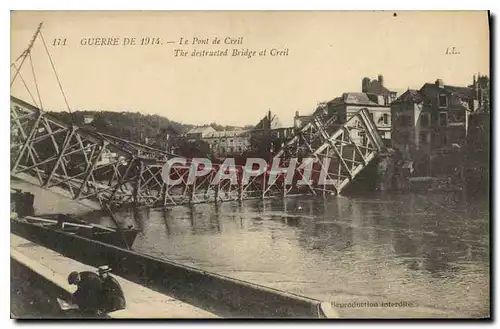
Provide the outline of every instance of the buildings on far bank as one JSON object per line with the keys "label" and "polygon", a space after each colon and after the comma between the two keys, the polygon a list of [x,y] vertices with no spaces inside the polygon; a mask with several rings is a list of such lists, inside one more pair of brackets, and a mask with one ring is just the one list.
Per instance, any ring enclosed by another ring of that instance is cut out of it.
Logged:
{"label": "buildings on far bank", "polygon": [[185,133],[186,138],[188,141],[192,141],[205,138],[208,134],[216,132],[216,130],[212,127],[208,125],[204,125],[206,126],[200,126],[194,127],[189,130]]}
{"label": "buildings on far bank", "polygon": [[418,174],[436,174],[436,166],[432,165],[432,158],[436,158],[440,154],[450,154],[459,150],[465,146],[467,139],[467,134],[469,126],[470,116],[484,106],[483,98],[484,90],[474,75],[473,84],[468,87],[447,85],[439,78],[433,83],[426,83],[418,90],[407,90],[391,104],[392,120],[392,146],[402,152],[402,157],[416,162]]}
{"label": "buildings on far bank", "polygon": [[294,131],[294,127],[283,127],[283,126],[278,117],[269,110],[266,115],[259,122],[259,123],[252,128],[249,133],[251,136],[258,139],[263,137],[271,139],[268,151],[273,152],[277,152],[281,146],[281,144],[293,136]]}
{"label": "buildings on far bank", "polygon": [[[236,131],[215,131],[210,126],[192,128],[187,134],[190,138],[198,138],[209,144],[213,154],[219,156],[238,155],[250,149],[252,138],[260,138],[264,136],[272,139],[268,150],[275,153],[287,139],[292,137],[297,129],[310,122],[312,115],[300,115],[296,110],[293,127],[283,127],[278,117],[270,111],[251,129]],[[391,134],[391,109],[390,105],[396,98],[396,92],[390,90],[385,87],[383,76],[379,75],[377,79],[363,78],[361,82],[361,92],[348,92],[328,102],[321,104],[327,116],[336,117],[339,125],[343,124],[361,109],[366,108],[369,112],[386,144],[390,146]],[[359,134],[355,136],[350,136],[354,139],[366,137]]]}
{"label": "buildings on far bank", "polygon": [[236,156],[241,155],[250,149],[252,145],[252,138],[259,139],[265,139],[269,137],[273,140],[269,144],[269,151],[275,151],[281,146],[281,142],[291,137],[293,133],[293,127],[283,127],[278,117],[269,110],[266,115],[253,127],[249,129],[244,129],[217,131],[210,126],[205,126],[195,127],[189,130],[185,135],[188,141],[201,140],[208,144],[213,155],[218,157],[231,156]]}
{"label": "buildings on far bank", "polygon": [[213,155],[218,156],[236,155],[240,155],[248,149],[250,145],[250,135],[248,130],[236,130],[232,131],[214,131],[208,133],[201,139],[209,145]]}
{"label": "buildings on far bank", "polygon": [[208,144],[213,155],[217,156],[234,155],[240,154],[248,148],[249,144],[249,140],[248,131],[244,130],[217,131],[212,127],[208,125],[191,128],[188,132],[185,133],[186,139],[189,141],[201,140]]}
{"label": "buildings on far bank", "polygon": [[[398,97],[396,92],[388,89],[384,84],[384,77],[380,74],[377,79],[363,78],[361,82],[361,92],[347,92],[327,102],[321,103],[316,111],[323,111],[322,115],[333,119],[336,124],[342,125],[361,109],[367,109],[386,145],[400,151],[404,159],[416,162],[421,160],[429,165],[430,157],[447,149],[459,149],[465,145],[471,114],[481,112],[483,108],[489,108],[489,78],[485,76],[474,76],[473,83],[468,86],[458,86],[446,85],[440,78],[433,83],[426,83],[418,90],[409,89]],[[284,142],[293,136],[297,130],[312,120],[312,115],[301,115],[296,110],[293,127],[283,127],[276,115],[269,111],[252,129],[232,131],[215,131],[211,126],[195,127],[186,134],[190,138],[201,139],[209,144],[213,153],[218,156],[237,155],[249,150],[253,141],[264,136],[273,140],[269,151],[276,152]],[[352,130],[352,139],[365,138],[360,131]],[[418,174],[428,174],[428,170],[424,169]]]}
{"label": "buildings on far bank", "polygon": [[[361,109],[368,109],[369,112],[372,119],[375,123],[378,131],[385,142],[387,146],[390,144],[391,136],[391,110],[390,105],[385,103],[385,99],[378,95],[354,92],[349,92],[328,102],[328,115],[336,117],[336,122],[340,125],[344,124],[347,121]],[[359,134],[359,131],[357,135],[351,136],[354,140],[364,138],[364,136]]]}
{"label": "buildings on far bank", "polygon": [[[340,126],[346,122],[361,109],[367,109],[379,132],[386,145],[389,146],[391,139],[391,109],[390,105],[396,98],[397,93],[388,89],[384,85],[383,75],[379,75],[377,79],[372,80],[366,77],[361,80],[361,88],[362,92],[346,92],[330,101],[326,102],[327,115],[334,118],[334,122]],[[367,138],[363,134],[363,132],[353,131],[351,135],[352,140],[357,140]]]}
{"label": "buildings on far bank", "polygon": [[[369,113],[386,145],[390,147],[391,139],[391,109],[390,104],[396,99],[397,93],[386,88],[384,84],[384,79],[382,75],[378,75],[377,79],[363,78],[361,82],[361,92],[346,92],[339,96],[325,103],[321,103],[319,108],[326,107],[326,116],[334,119],[335,124],[341,126],[346,122],[361,109],[368,109]],[[294,122],[295,128],[299,128],[311,121],[312,115],[299,115],[298,110],[295,115]],[[365,137],[362,132],[353,132],[351,134],[351,138],[356,141]]]}

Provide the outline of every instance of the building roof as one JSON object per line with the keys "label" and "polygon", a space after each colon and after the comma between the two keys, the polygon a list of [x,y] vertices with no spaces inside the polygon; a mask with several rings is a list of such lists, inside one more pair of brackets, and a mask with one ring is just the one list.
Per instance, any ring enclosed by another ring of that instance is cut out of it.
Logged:
{"label": "building roof", "polygon": [[190,129],[186,134],[196,134],[207,133],[215,131],[215,129],[210,126],[198,126],[200,127],[195,127]]}
{"label": "building roof", "polygon": [[445,94],[455,96],[465,101],[474,100],[474,89],[467,87],[461,87],[448,85],[444,85],[440,86],[435,83],[425,83],[420,90],[411,90],[409,89],[394,101],[393,104],[404,103],[419,103],[423,102],[427,103],[431,103],[435,102],[440,94]]}
{"label": "building roof", "polygon": [[452,95],[469,100],[474,99],[474,92],[472,88],[447,85],[439,86],[434,83],[425,83],[419,92],[429,98],[435,99],[438,94],[443,94],[443,93]]}
{"label": "building roof", "polygon": [[232,131],[216,131],[207,133],[204,137],[205,138],[217,138],[236,137],[246,137],[249,131],[247,130],[234,130]]}
{"label": "building roof", "polygon": [[409,89],[399,97],[393,102],[393,104],[402,103],[420,103],[424,101],[424,97],[420,93],[418,90],[413,90]]}
{"label": "building roof", "polygon": [[370,100],[370,99],[366,93],[354,92],[347,92],[349,93],[345,93],[340,97],[338,97],[332,100],[327,103],[328,105],[333,106],[342,104],[353,105],[361,105],[378,106],[380,105],[376,103]]}
{"label": "building roof", "polygon": [[280,128],[282,125],[277,116],[273,114],[269,111],[267,115],[262,118],[257,125],[255,125],[253,129],[256,130],[267,129],[271,129]]}
{"label": "building roof", "polygon": [[455,86],[445,85],[444,88],[448,90],[454,94],[461,98],[472,99],[474,99],[474,91],[472,88],[464,87],[459,87]]}

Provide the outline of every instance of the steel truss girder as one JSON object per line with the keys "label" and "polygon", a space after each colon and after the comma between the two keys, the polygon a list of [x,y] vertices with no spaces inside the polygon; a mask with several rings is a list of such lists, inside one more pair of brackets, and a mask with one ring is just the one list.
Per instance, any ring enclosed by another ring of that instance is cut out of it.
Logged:
{"label": "steel truss girder", "polygon": [[[116,137],[99,133],[61,122],[47,113],[27,103],[11,97],[11,176],[22,178],[26,175],[36,178],[37,185],[47,189],[62,189],[74,200],[91,200],[103,207],[110,204],[117,206],[129,203],[134,203],[155,207],[160,207],[203,202],[220,202],[253,198],[281,197],[298,194],[339,194],[383,148],[382,141],[366,109],[359,111],[343,125],[338,125],[330,118],[316,116],[295,134],[274,157],[286,163],[300,151],[303,156],[312,158],[320,164],[327,160],[331,163],[328,167],[313,165],[311,169],[312,180],[304,185],[296,183],[304,177],[302,163],[298,163],[291,182],[286,180],[285,172],[278,172],[272,182],[270,168],[258,175],[251,176],[246,184],[242,182],[244,166],[237,166],[237,182],[226,179],[214,184],[217,167],[208,174],[189,182],[190,159],[186,159],[186,165],[171,168],[171,173],[181,180],[178,185],[168,185],[163,181],[162,170],[165,162],[179,156]],[[332,181],[333,185],[321,185],[315,180],[321,175]],[[365,139],[356,138],[355,134],[363,132]],[[106,153],[110,158],[104,160]]]}
{"label": "steel truss girder", "polygon": [[[323,166],[318,170],[313,170],[313,174],[325,174],[327,179],[333,180],[334,184],[314,186],[313,189],[324,193],[331,193],[340,194],[345,187],[375,158],[384,147],[382,140],[373,121],[370,117],[367,109],[361,109],[344,123],[335,125],[331,119],[324,121],[318,116],[314,115],[311,121],[302,127],[293,138],[288,141],[275,157],[290,160],[290,154],[298,154],[299,149],[311,151],[307,156],[323,164],[326,159],[331,162],[327,169]],[[321,145],[316,147],[314,143],[321,139]],[[362,138],[359,136],[367,136]]]}

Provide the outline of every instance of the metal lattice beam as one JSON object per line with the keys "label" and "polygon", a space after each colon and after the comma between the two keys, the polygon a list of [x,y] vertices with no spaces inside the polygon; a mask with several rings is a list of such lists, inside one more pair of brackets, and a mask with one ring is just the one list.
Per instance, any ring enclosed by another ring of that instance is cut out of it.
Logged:
{"label": "metal lattice beam", "polygon": [[[156,207],[205,202],[219,202],[253,198],[282,197],[299,194],[339,194],[377,155],[383,148],[382,140],[367,110],[361,110],[341,126],[331,118],[317,115],[291,138],[275,156],[285,165],[298,155],[316,160],[311,167],[311,182],[301,185],[296,183],[304,177],[305,163],[299,161],[291,182],[286,180],[285,172],[272,172],[269,167],[261,174],[252,177],[243,185],[242,180],[245,167],[236,166],[237,183],[226,178],[215,183],[217,166],[208,174],[189,181],[189,171],[192,165],[188,158],[184,165],[171,167],[171,174],[180,179],[180,183],[174,186],[164,183],[162,175],[162,168],[166,161],[178,156],[137,143],[77,127],[60,121],[32,105],[12,97],[11,102],[11,175],[50,190],[65,191],[64,195],[75,200],[91,200],[102,206],[133,203]],[[328,185],[317,181],[321,175],[335,183]],[[105,162],[104,155],[110,155]],[[361,133],[366,138],[358,138]],[[271,173],[276,177],[272,181]],[[327,161],[329,166],[323,166]]]}

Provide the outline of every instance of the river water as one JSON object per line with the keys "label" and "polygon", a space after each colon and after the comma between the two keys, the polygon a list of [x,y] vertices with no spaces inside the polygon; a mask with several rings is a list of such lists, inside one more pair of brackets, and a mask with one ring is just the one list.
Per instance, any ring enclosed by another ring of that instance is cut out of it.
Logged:
{"label": "river water", "polygon": [[[125,224],[139,226],[142,230],[135,241],[133,249],[150,255],[175,261],[232,277],[319,299],[333,302],[342,317],[483,317],[489,315],[489,249],[489,205],[487,199],[469,200],[461,193],[427,194],[428,195],[377,193],[363,196],[319,198],[304,197],[270,200],[259,200],[175,207],[167,211],[142,209],[135,217],[130,210],[117,215]],[[94,220],[104,224],[109,224],[109,218],[92,215]],[[36,204],[41,205],[48,192],[43,192],[42,197],[36,196]]]}

